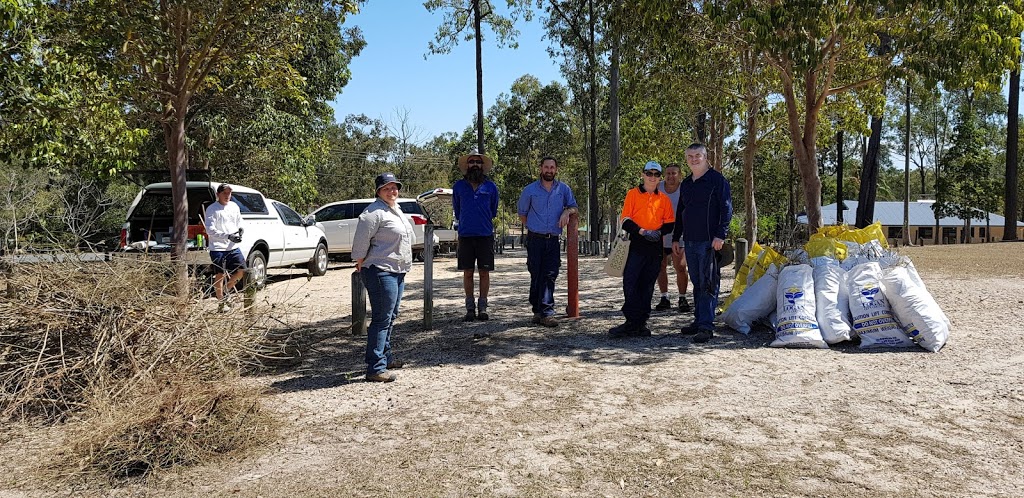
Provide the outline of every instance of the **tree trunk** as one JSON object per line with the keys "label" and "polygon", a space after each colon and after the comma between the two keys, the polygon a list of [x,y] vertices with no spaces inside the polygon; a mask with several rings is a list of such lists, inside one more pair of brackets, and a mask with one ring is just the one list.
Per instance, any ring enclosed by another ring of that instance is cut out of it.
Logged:
{"label": "tree trunk", "polygon": [[473,0],[473,6],[475,37],[476,59],[477,106],[476,126],[477,130],[477,141],[478,153],[485,154],[484,131],[483,100],[483,86],[481,24],[480,4],[480,0]]}
{"label": "tree trunk", "polygon": [[176,278],[175,287],[177,295],[182,298],[187,297],[188,293],[188,282],[187,267],[185,258],[187,251],[188,201],[187,196],[185,112],[187,105],[187,98],[180,98],[169,121],[163,124],[171,182],[171,192],[173,208],[172,257]]}
{"label": "tree trunk", "polygon": [[911,93],[909,76],[906,81],[905,108],[905,160],[904,183],[903,227],[902,239],[904,246],[909,245],[911,241],[909,231],[909,202],[910,188],[909,184],[910,178],[910,142],[911,130],[910,99]]}
{"label": "tree trunk", "polygon": [[1009,100],[1007,118],[1007,134],[1005,184],[1004,213],[1005,220],[1002,241],[1017,241],[1018,187],[1019,108],[1020,86],[1020,68],[1010,73]]}
{"label": "tree trunk", "polygon": [[754,162],[757,148],[758,116],[760,100],[757,96],[747,94],[746,102],[747,114],[746,120],[747,136],[744,151],[744,196],[746,211],[745,235],[750,247],[757,241],[757,210],[754,192]]}
{"label": "tree trunk", "polygon": [[837,155],[837,165],[836,163],[837,173],[837,209],[836,224],[840,225],[844,223],[844,194],[843,189],[844,167],[844,153],[843,149],[844,133],[840,128],[836,133]]}
{"label": "tree trunk", "polygon": [[868,227],[874,220],[874,207],[877,194],[877,189],[879,166],[880,143],[882,127],[882,116],[872,115],[871,120],[871,134],[868,142],[868,146],[861,172],[857,214],[855,225],[859,228]]}
{"label": "tree trunk", "polygon": [[620,38],[618,34],[614,34],[612,42],[610,74],[610,135],[610,175],[614,176],[618,169],[620,164],[621,151],[620,138],[620,111],[619,90],[620,42]]}
{"label": "tree trunk", "polygon": [[698,112],[696,118],[696,125],[695,134],[697,138],[697,142],[701,143],[706,145],[707,139],[707,115],[706,111],[702,110]]}
{"label": "tree trunk", "polygon": [[589,100],[590,112],[589,174],[590,183],[588,207],[588,230],[590,230],[590,241],[600,241],[600,230],[595,230],[593,225],[599,221],[600,217],[597,190],[597,143],[596,139],[597,99],[596,23],[594,8],[594,0],[589,0],[589,48],[590,96]]}
{"label": "tree trunk", "polygon": [[787,125],[793,147],[793,158],[798,166],[805,203],[804,208],[807,217],[809,234],[813,234],[823,226],[821,216],[821,181],[818,173],[816,143],[817,121],[820,108],[816,99],[816,73],[807,74],[804,83],[803,123],[800,122],[801,113],[797,105],[797,98],[792,79],[783,71],[782,85],[787,114]]}

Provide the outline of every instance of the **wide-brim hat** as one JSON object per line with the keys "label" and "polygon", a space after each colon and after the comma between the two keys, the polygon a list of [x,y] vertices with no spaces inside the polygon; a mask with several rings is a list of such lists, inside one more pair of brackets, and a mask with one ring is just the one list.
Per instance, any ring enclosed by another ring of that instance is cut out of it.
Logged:
{"label": "wide-brim hat", "polygon": [[724,267],[734,262],[735,251],[732,245],[729,241],[725,241],[721,250],[715,252],[715,257],[717,258],[719,267]]}
{"label": "wide-brim hat", "polygon": [[473,157],[480,157],[483,161],[482,170],[485,174],[490,172],[493,166],[493,162],[492,159],[485,155],[477,153],[471,153],[458,157],[458,167],[463,174],[467,174],[469,167],[468,160]]}
{"label": "wide-brim hat", "polygon": [[380,189],[390,183],[395,183],[400,191],[402,187],[402,183],[398,181],[396,177],[392,172],[386,172],[379,175],[375,178],[375,192],[379,192]]}

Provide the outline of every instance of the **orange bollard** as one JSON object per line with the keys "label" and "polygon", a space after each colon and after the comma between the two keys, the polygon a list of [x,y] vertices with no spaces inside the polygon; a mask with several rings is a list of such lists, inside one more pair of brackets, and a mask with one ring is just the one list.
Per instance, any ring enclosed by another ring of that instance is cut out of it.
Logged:
{"label": "orange bollard", "polygon": [[570,215],[569,222],[567,226],[566,254],[567,264],[568,295],[567,299],[566,312],[567,317],[576,318],[580,317],[579,302],[579,273],[578,269],[579,263],[578,226],[578,215],[574,213]]}

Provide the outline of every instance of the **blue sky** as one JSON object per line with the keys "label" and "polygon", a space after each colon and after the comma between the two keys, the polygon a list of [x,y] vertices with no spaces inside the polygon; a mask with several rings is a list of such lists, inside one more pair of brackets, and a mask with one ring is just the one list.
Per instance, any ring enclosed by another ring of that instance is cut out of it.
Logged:
{"label": "blue sky", "polygon": [[[474,43],[462,41],[448,54],[423,57],[443,17],[442,11],[428,12],[418,0],[387,1],[377,0],[364,3],[360,13],[347,19],[345,26],[359,26],[367,43],[366,48],[351,62],[352,79],[332,103],[337,121],[342,121],[348,114],[362,114],[389,122],[395,120],[396,109],[408,109],[411,124],[419,131],[418,141],[422,142],[446,131],[461,132],[473,122],[476,106]],[[485,25],[483,50],[484,90],[485,113],[500,93],[508,93],[514,80],[525,74],[531,74],[545,84],[554,80],[563,81],[555,61],[545,52],[548,45],[539,18],[535,16],[530,22],[519,21],[519,49],[497,48],[493,35]]]}

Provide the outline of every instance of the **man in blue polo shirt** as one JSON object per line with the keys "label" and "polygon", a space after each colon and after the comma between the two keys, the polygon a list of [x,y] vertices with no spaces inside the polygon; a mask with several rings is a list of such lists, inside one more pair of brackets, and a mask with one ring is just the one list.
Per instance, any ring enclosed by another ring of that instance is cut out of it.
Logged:
{"label": "man in blue polo shirt", "polygon": [[553,157],[547,156],[540,161],[540,179],[524,187],[517,204],[517,209],[520,220],[527,229],[527,264],[531,279],[529,298],[533,313],[533,323],[549,327],[555,327],[559,324],[554,318],[554,287],[560,266],[560,246],[559,237],[567,224],[570,215],[577,212],[577,203],[569,186],[555,179],[557,172],[557,162]]}
{"label": "man in blue polo shirt", "polygon": [[723,175],[709,166],[707,159],[707,149],[703,144],[693,143],[685,151],[686,161],[692,173],[680,183],[676,219],[681,221],[674,226],[672,247],[675,253],[685,255],[694,297],[694,321],[691,326],[683,328],[682,334],[696,334],[692,342],[705,343],[713,337],[715,310],[717,306],[720,283],[720,267],[717,254],[722,249],[733,213],[730,185]]}
{"label": "man in blue polo shirt", "polygon": [[[458,223],[458,231],[457,268],[463,271],[463,282],[467,313],[462,321],[489,320],[488,310],[489,272],[494,269],[494,234],[493,220],[498,213],[499,193],[496,184],[485,176],[492,169],[493,161],[485,155],[473,153],[461,156],[458,160],[458,166],[464,176],[454,184],[452,200],[455,218]],[[474,302],[474,266],[479,272],[479,299]]]}

